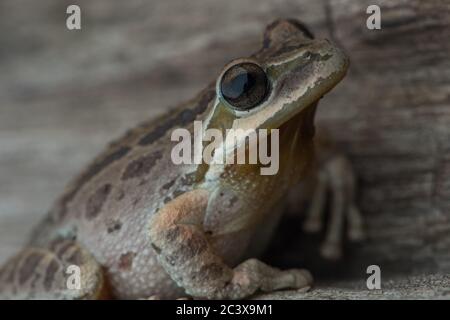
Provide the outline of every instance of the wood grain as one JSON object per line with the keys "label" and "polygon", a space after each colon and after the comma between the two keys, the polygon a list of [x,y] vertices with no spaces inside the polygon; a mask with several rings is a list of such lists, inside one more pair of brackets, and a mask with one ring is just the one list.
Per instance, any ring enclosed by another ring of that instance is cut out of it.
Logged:
{"label": "wood grain", "polygon": [[[33,3],[23,0],[3,0],[0,4],[0,232],[0,263],[21,246],[31,226],[41,218],[69,179],[110,140],[141,120],[162,112],[168,107],[189,98],[212,80],[227,61],[258,49],[263,27],[278,17],[292,17],[305,21],[318,37],[328,37],[341,45],[351,57],[351,67],[347,78],[319,104],[318,123],[329,130],[354,163],[359,179],[359,204],[366,218],[369,237],[365,243],[350,247],[349,255],[338,266],[323,264],[353,278],[362,277],[368,264],[379,264],[387,274],[400,275],[435,273],[447,273],[450,269],[450,58],[450,0],[386,0],[373,1],[339,0],[303,1],[295,0],[233,0],[218,2],[197,0],[145,1],[132,0],[58,1],[43,0]],[[290,238],[289,242],[280,238],[276,243],[286,249],[282,254],[273,255],[274,260],[287,265],[306,261],[301,253],[313,249]],[[70,4],[79,4],[82,10],[82,31],[68,31],[65,27],[65,8]],[[377,3],[382,8],[382,30],[366,29],[366,6]],[[292,222],[281,226],[297,234]],[[306,238],[309,243],[317,244],[318,239]],[[323,263],[315,259],[312,266]]]}

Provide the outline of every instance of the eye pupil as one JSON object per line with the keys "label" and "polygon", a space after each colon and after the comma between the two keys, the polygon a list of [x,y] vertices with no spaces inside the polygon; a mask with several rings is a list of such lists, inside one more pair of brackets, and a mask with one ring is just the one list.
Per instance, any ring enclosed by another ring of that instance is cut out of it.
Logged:
{"label": "eye pupil", "polygon": [[250,109],[261,103],[267,95],[268,84],[265,72],[257,65],[253,63],[242,63],[230,67],[223,75],[220,87],[222,95],[228,103],[229,103],[234,107],[240,109]]}
{"label": "eye pupil", "polygon": [[254,80],[251,75],[247,73],[244,73],[237,75],[234,79],[226,84],[224,82],[222,93],[228,98],[232,99],[236,99],[238,98],[246,92],[250,90],[254,84]]}

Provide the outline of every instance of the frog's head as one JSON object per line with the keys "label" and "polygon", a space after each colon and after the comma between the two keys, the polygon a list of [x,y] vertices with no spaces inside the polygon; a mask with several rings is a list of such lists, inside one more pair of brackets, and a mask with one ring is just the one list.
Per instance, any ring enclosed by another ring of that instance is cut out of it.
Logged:
{"label": "frog's head", "polygon": [[216,91],[218,95],[219,104],[222,109],[221,118],[226,114],[233,124],[228,123],[227,127],[247,129],[272,128],[278,128],[306,108],[315,105],[317,101],[343,78],[349,64],[349,60],[343,52],[328,40],[316,40],[304,26],[295,20],[277,20],[268,26],[265,32],[262,49],[248,58],[236,59],[225,66],[216,82]]}
{"label": "frog's head", "polygon": [[[298,22],[293,20],[278,20],[267,27],[264,35],[263,48],[248,58],[236,59],[225,66],[216,82],[216,98],[207,119],[207,128],[228,129],[243,132],[261,129],[280,129],[279,141],[273,139],[276,135],[272,133],[267,144],[270,153],[280,155],[272,161],[280,165],[269,164],[275,169],[267,175],[260,170],[263,164],[225,165],[202,166],[202,174],[208,170],[208,177],[219,176],[225,187],[233,189],[233,193],[243,198],[255,210],[240,210],[238,220],[229,219],[234,224],[227,229],[233,230],[246,227],[259,220],[260,207],[272,207],[291,185],[304,175],[312,161],[313,154],[314,112],[317,101],[344,77],[349,63],[344,53],[329,41],[314,39],[309,31]],[[235,146],[227,140],[214,153],[214,158],[222,160],[224,151],[227,158],[234,159]],[[239,147],[246,147],[244,133],[237,137]],[[250,147],[244,151],[251,152]],[[216,181],[211,178],[206,181]]]}
{"label": "frog's head", "polygon": [[[244,132],[237,137],[238,145],[245,147],[245,132],[266,129],[280,129],[279,142],[275,148],[279,148],[279,164],[281,169],[277,177],[295,180],[307,170],[313,156],[314,112],[318,100],[335,86],[345,75],[349,62],[345,54],[328,40],[316,40],[304,26],[295,20],[278,20],[269,25],[265,31],[262,49],[247,58],[236,59],[225,66],[216,82],[216,99],[207,119],[207,127],[221,130],[232,129],[236,132]],[[227,157],[234,158],[235,147],[226,140],[224,148],[217,148],[214,157],[222,160],[224,151]],[[247,175],[255,170],[259,166],[228,166],[226,170],[240,171],[237,176]],[[270,141],[270,149],[275,150],[272,146]]]}

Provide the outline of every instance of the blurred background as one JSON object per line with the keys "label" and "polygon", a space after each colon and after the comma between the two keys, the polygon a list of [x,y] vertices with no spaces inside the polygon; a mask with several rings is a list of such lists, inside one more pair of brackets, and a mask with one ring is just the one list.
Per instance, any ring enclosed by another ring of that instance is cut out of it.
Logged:
{"label": "blurred background", "polygon": [[[319,104],[318,123],[329,131],[354,164],[359,180],[358,203],[367,221],[368,237],[366,242],[348,248],[346,258],[334,265],[314,257],[309,261],[310,244],[320,244],[320,238],[297,237],[302,227],[291,220],[281,226],[289,236],[275,241],[276,254],[267,256],[280,266],[303,265],[324,270],[319,277],[341,283],[330,287],[346,287],[348,296],[365,294],[366,267],[371,264],[380,264],[383,276],[403,284],[399,287],[388,283],[392,290],[407,288],[399,295],[418,294],[408,289],[427,286],[427,297],[449,294],[447,273],[450,269],[450,44],[450,2],[446,0],[423,1],[293,0],[229,0],[225,1],[189,0],[137,0],[53,1],[1,0],[0,5],[0,264],[22,246],[31,228],[41,219],[68,181],[112,139],[137,123],[191,97],[217,76],[223,65],[234,58],[247,55],[259,48],[264,27],[274,19],[290,17],[302,20],[317,37],[327,37],[342,46],[350,56],[351,67],[347,78]],[[66,7],[71,4],[80,5],[82,30],[70,31],[66,28]],[[381,6],[381,30],[368,30],[366,9],[371,3]]]}

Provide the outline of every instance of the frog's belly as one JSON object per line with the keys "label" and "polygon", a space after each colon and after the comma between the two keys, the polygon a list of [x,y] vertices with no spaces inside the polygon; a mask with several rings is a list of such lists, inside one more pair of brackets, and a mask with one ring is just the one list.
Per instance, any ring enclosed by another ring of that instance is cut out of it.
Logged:
{"label": "frog's belly", "polygon": [[111,287],[113,295],[117,298],[126,299],[146,298],[155,295],[159,295],[164,298],[172,298],[182,296],[184,291],[174,283],[159,263],[155,253],[150,244],[148,233],[148,223],[149,219],[148,215],[141,214],[136,214],[123,223],[121,229],[109,234],[103,232],[99,232],[99,227],[94,224],[86,224],[80,223],[77,225],[78,231],[78,241],[88,249],[99,263],[104,267],[109,286]]}
{"label": "frog's belly", "polygon": [[251,228],[246,229],[216,238],[213,245],[216,250],[228,265],[233,267],[245,260],[251,258],[258,258],[264,252],[273,236],[283,211],[282,210],[282,206],[276,206],[270,210],[263,220],[263,223],[256,225]]}
{"label": "frog's belly", "polygon": [[183,289],[177,286],[161,266],[157,260],[156,256],[152,253],[143,252],[133,257],[133,266],[124,271],[114,267],[108,269],[107,276],[115,297],[121,299],[128,299],[147,298],[153,295],[157,295],[163,298],[167,298],[171,299],[186,296]]}

